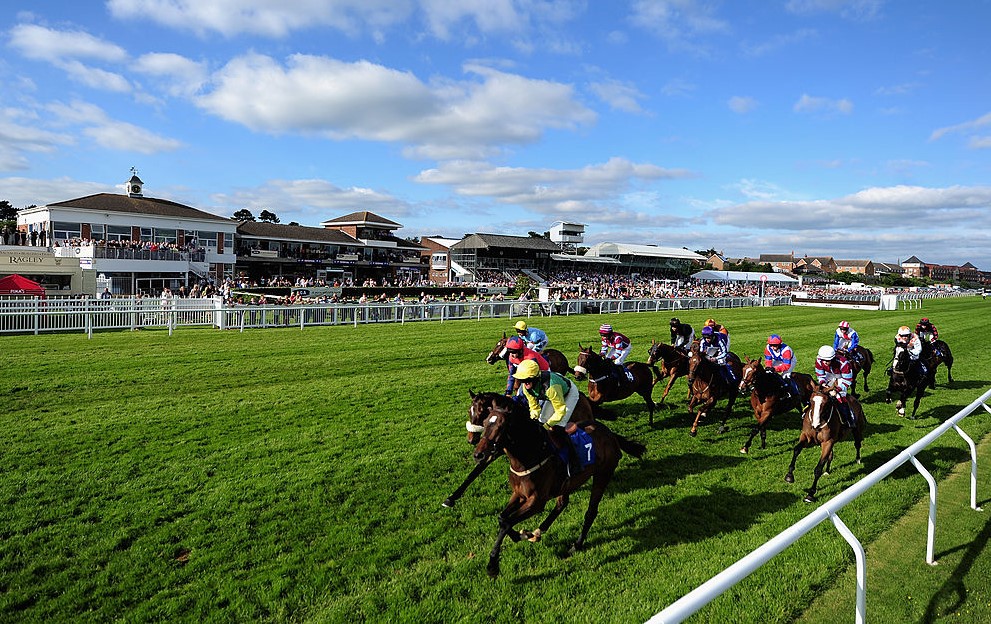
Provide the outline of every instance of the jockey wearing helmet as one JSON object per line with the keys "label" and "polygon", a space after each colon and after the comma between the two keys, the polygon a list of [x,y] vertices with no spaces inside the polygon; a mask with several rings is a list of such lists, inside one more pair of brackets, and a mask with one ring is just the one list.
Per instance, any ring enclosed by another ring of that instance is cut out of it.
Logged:
{"label": "jockey wearing helmet", "polygon": [[843,353],[845,352],[848,358],[858,361],[862,358],[857,350],[859,343],[859,336],[855,329],[853,329],[848,321],[841,321],[835,333],[833,346],[834,350]]}
{"label": "jockey wearing helmet", "polygon": [[853,369],[846,357],[828,345],[824,345],[818,350],[815,365],[815,374],[819,384],[831,388],[830,395],[836,399],[840,406],[840,411],[844,426],[855,428],[855,421],[849,404],[851,399],[847,394],[853,383]]}
{"label": "jockey wearing helmet", "polygon": [[618,365],[622,365],[625,361],[632,349],[632,347],[629,339],[621,333],[615,332],[610,324],[602,324],[599,329],[601,340],[600,356]]}
{"label": "jockey wearing helmet", "polygon": [[729,351],[727,337],[723,334],[714,330],[712,326],[706,325],[701,331],[700,350],[701,354],[719,367],[718,369],[727,383],[734,386],[738,383],[734,372],[731,365],[728,361],[728,357]]}
{"label": "jockey wearing helmet", "polygon": [[536,362],[540,371],[549,371],[549,364],[541,354],[526,347],[523,339],[517,336],[513,336],[508,339],[506,343],[507,363],[509,374],[507,381],[506,396],[511,395],[513,390],[514,382],[514,374],[520,364],[524,361],[531,360]]}
{"label": "jockey wearing helmet", "polygon": [[783,398],[787,399],[800,394],[797,385],[791,376],[795,363],[795,356],[791,347],[785,344],[779,334],[770,334],[764,352],[765,366],[776,372],[780,377],[785,394]]}
{"label": "jockey wearing helmet", "polygon": [[525,321],[521,320],[515,324],[515,328],[518,335],[525,341],[528,348],[539,353],[545,349],[548,343],[548,338],[545,332],[535,327],[529,327]]}
{"label": "jockey wearing helmet", "polygon": [[923,340],[933,343],[938,339],[938,332],[934,324],[926,317],[925,317],[920,320],[915,329],[915,333]]}
{"label": "jockey wearing helmet", "polygon": [[730,336],[727,328],[724,326],[716,322],[713,318],[710,318],[705,321],[705,326],[712,327],[713,331],[723,334],[726,338],[727,350],[729,349],[730,341]]}
{"label": "jockey wearing helmet", "polygon": [[691,325],[681,322],[676,316],[670,320],[671,345],[683,352],[687,352],[695,339],[694,330]]}
{"label": "jockey wearing helmet", "polygon": [[925,362],[926,358],[922,357],[924,350],[928,343],[921,340],[917,334],[914,334],[908,326],[901,326],[898,330],[895,337],[895,349],[901,348],[907,351],[913,367],[917,370],[920,377],[928,377],[929,372]]}
{"label": "jockey wearing helmet", "polygon": [[569,476],[581,471],[577,455],[564,428],[568,425],[572,410],[581,394],[568,379],[553,371],[542,372],[533,360],[526,360],[519,365],[513,376],[521,382],[523,393],[527,400],[531,418],[542,423],[548,428],[551,440],[558,449],[566,449],[568,454],[568,466]]}

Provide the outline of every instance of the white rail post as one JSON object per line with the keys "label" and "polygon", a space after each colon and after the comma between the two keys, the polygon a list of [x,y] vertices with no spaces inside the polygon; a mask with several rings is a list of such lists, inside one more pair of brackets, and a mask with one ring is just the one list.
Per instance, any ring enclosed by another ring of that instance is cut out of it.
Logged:
{"label": "white rail post", "polygon": [[[972,509],[976,511],[983,511],[983,509],[977,506],[976,500],[977,482],[977,461],[976,446],[974,441],[955,423],[953,427],[957,432],[969,445],[971,453],[971,500],[970,504]],[[983,406],[987,409],[987,405]]]}
{"label": "white rail post", "polygon": [[856,624],[864,624],[866,615],[866,561],[864,548],[857,538],[835,513],[830,511],[829,516],[837,530],[852,547],[854,551],[856,564],[856,611],[855,620]]}
{"label": "white rail post", "polygon": [[926,562],[930,565],[936,565],[934,558],[934,546],[936,511],[936,506],[937,486],[935,480],[929,471],[913,455],[910,458],[911,463],[916,467],[929,484],[929,495],[930,499],[926,558]]}

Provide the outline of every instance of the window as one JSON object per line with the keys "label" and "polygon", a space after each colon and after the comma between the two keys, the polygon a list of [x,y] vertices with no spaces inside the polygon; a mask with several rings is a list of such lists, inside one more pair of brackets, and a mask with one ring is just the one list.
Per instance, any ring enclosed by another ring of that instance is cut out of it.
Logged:
{"label": "window", "polygon": [[177,230],[173,229],[155,228],[154,235],[154,242],[161,243],[170,243],[175,244],[177,241]]}
{"label": "window", "polygon": [[233,251],[233,233],[225,233],[223,241],[224,241],[224,248],[225,252],[230,253]]}
{"label": "window", "polygon": [[153,234],[152,232],[152,228],[148,227],[140,227],[140,240],[143,242],[151,242]]}
{"label": "window", "polygon": [[100,240],[105,238],[104,233],[104,224],[91,224],[90,227],[91,235],[91,239],[96,240]]}
{"label": "window", "polygon": [[81,223],[61,222],[55,221],[52,226],[53,238],[57,240],[66,240],[74,238],[81,238]]}
{"label": "window", "polygon": [[196,236],[198,246],[202,247],[215,248],[217,247],[217,232],[205,231],[198,231],[193,234]]}
{"label": "window", "polygon": [[107,241],[122,241],[129,240],[131,236],[131,228],[128,226],[123,226],[107,225],[105,236]]}

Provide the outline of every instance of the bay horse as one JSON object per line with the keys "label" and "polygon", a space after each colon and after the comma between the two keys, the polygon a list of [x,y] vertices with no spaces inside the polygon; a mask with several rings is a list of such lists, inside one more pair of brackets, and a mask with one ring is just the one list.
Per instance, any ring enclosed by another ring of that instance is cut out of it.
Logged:
{"label": "bay horse", "polygon": [[[472,446],[476,446],[484,429],[484,423],[493,408],[498,407],[505,409],[511,409],[516,402],[514,398],[500,393],[488,392],[475,393],[469,389],[471,401],[466,425],[468,443]],[[478,462],[459,487],[448,497],[442,502],[442,506],[449,508],[453,507],[474,480],[492,463],[501,456],[501,452],[495,452],[484,461]],[[570,417],[575,422],[590,422],[595,420],[593,406],[586,396],[581,395]],[[572,391],[579,391],[577,387]]]}
{"label": "bay horse", "polygon": [[[537,421],[530,418],[526,409],[520,404],[509,406],[499,405],[490,410],[475,450],[476,461],[484,461],[494,448],[502,450],[510,461],[509,481],[512,491],[509,501],[498,517],[499,530],[487,566],[487,574],[493,578],[499,576],[501,547],[505,536],[516,542],[524,538],[537,543],[568,504],[571,493],[591,479],[592,489],[580,536],[570,547],[569,555],[583,548],[590,528],[598,512],[598,506],[624,452],[639,458],[647,451],[644,445],[614,433],[600,422],[584,424],[582,428],[591,439],[591,444],[582,451],[584,456],[595,459],[569,478],[566,464],[560,457],[544,427]],[[515,525],[542,512],[551,498],[556,498],[556,504],[538,528],[531,532],[514,529]]]}
{"label": "bay horse", "polygon": [[866,422],[862,407],[856,399],[848,394],[847,400],[855,419],[856,427],[851,429],[843,425],[837,401],[831,397],[827,386],[815,384],[808,406],[804,411],[802,419],[802,431],[793,452],[793,456],[785,478],[786,483],[795,483],[793,474],[798,456],[803,449],[817,445],[821,447],[820,459],[815,468],[813,481],[804,498],[805,503],[816,501],[817,484],[821,476],[829,474],[833,457],[833,445],[851,433],[856,449],[855,463],[861,464],[861,448]]}
{"label": "bay horse", "polygon": [[[652,367],[657,381],[666,377],[668,381],[661,398],[657,405],[662,405],[669,393],[675,381],[680,377],[688,374],[688,357],[686,353],[676,348],[672,345],[652,340],[652,344],[648,351],[647,365]],[[660,369],[655,365],[660,363]]]}
{"label": "bay horse", "polygon": [[575,380],[588,379],[587,394],[593,405],[625,399],[635,393],[640,395],[647,405],[649,416],[649,424],[653,426],[654,404],[652,397],[653,386],[657,381],[650,366],[640,362],[628,362],[622,365],[632,376],[632,381],[625,375],[618,380],[612,375],[612,370],[616,365],[602,357],[590,347],[584,348],[579,344],[580,349],[574,371]]}
{"label": "bay horse", "polygon": [[854,378],[848,393],[855,397],[860,396],[856,393],[857,377],[859,372],[863,370],[863,384],[865,392],[869,392],[868,377],[872,369],[874,362],[874,357],[872,351],[862,345],[858,345],[855,350],[859,358],[852,357],[849,353],[845,353],[845,356],[852,366]]}
{"label": "bay horse", "polygon": [[811,375],[795,372],[790,375],[799,389],[800,394],[786,399],[781,396],[781,379],[774,370],[764,367],[762,359],[752,359],[748,358],[742,368],[740,387],[740,392],[750,392],[750,401],[756,421],[747,440],[739,452],[747,454],[753,441],[759,432],[761,441],[761,449],[766,449],[766,430],[772,416],[785,413],[795,409],[801,412],[813,393],[813,379]]}
{"label": "bay horse", "polygon": [[[898,396],[896,407],[900,416],[904,416],[907,398],[914,393],[915,394],[913,410],[910,418],[914,419],[926,387],[930,382],[930,377],[925,377],[919,374],[918,368],[912,364],[909,352],[901,346],[896,346],[890,371],[890,378],[886,393],[886,403],[890,403],[893,394]],[[935,371],[930,370],[930,375]]]}
{"label": "bay horse", "polygon": [[952,374],[953,356],[949,346],[945,341],[938,339],[932,343],[931,356],[929,361],[930,375],[930,388],[935,388],[935,377],[936,371],[940,363],[945,363],[948,375],[948,384],[953,384]]}
{"label": "bay horse", "polygon": [[[689,355],[689,365],[688,381],[691,393],[688,408],[690,415],[694,418],[690,433],[692,437],[697,436],[698,427],[700,422],[724,395],[728,398],[726,409],[718,433],[724,433],[729,429],[726,423],[739,392],[739,386],[725,380],[718,364],[709,361],[701,352],[700,343],[697,339],[692,345]],[[738,356],[730,352],[727,359],[738,379],[742,376],[742,364]],[[695,411],[695,405],[700,405],[697,415]]]}

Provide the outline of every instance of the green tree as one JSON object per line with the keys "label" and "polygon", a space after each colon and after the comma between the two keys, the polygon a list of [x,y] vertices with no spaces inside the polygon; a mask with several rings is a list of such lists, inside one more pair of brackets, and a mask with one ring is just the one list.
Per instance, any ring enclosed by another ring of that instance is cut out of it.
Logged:
{"label": "green tree", "polygon": [[245,209],[241,209],[233,213],[232,219],[240,222],[249,221],[255,221],[255,217],[249,210]]}
{"label": "green tree", "polygon": [[276,215],[276,214],[267,210],[262,210],[259,215],[258,219],[260,222],[273,223],[280,223],[280,219]]}
{"label": "green tree", "polygon": [[9,201],[5,200],[0,200],[0,221],[16,221],[18,209],[11,205]]}

